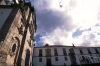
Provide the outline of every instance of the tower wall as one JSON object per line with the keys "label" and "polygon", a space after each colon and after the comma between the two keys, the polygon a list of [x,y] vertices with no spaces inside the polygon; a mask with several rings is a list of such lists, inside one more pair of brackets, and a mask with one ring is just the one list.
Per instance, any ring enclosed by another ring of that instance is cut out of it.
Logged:
{"label": "tower wall", "polygon": [[8,6],[9,5],[3,6],[5,5],[0,5],[0,7],[1,11],[0,12],[2,11],[3,11],[3,14],[1,15],[6,16],[6,18],[2,18],[1,17],[2,23],[3,21],[2,26],[0,30],[0,62],[1,66],[32,66],[32,58],[34,43],[32,42],[34,42],[33,38],[34,40],[33,36],[34,38],[34,33],[36,30],[35,16],[34,9],[29,6],[29,4],[26,4],[26,9],[22,6],[18,5],[14,5]]}

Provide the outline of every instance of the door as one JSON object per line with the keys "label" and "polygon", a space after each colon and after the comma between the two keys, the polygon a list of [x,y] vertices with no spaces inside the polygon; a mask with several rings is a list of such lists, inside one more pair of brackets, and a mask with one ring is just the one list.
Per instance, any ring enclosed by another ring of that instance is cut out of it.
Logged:
{"label": "door", "polygon": [[51,59],[49,59],[51,58],[47,59],[47,64],[45,65],[50,66],[51,66]]}

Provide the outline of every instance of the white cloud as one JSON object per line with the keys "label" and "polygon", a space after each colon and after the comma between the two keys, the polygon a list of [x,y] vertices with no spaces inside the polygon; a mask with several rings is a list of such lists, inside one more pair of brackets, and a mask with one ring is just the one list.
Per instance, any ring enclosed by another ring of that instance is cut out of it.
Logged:
{"label": "white cloud", "polygon": [[[99,23],[99,20],[97,20],[98,12],[99,14],[100,4],[100,0],[51,0],[50,3],[49,7],[46,9],[50,9],[54,10],[63,11],[62,13],[66,14],[64,15],[68,15],[68,14],[72,17],[73,23],[73,25],[77,25],[77,27],[81,27],[80,30],[82,30],[87,29],[93,26],[97,23]],[[63,6],[61,9],[59,5],[60,1]],[[76,4],[73,6],[71,5]]]}
{"label": "white cloud", "polygon": [[72,32],[67,32],[64,28],[64,30],[59,29],[61,28],[57,28],[54,32],[50,33],[47,34],[50,34],[46,36],[42,36],[41,39],[41,40],[43,43],[44,44],[49,43],[47,44],[53,45],[58,44],[71,46],[72,44],[72,43],[76,46],[82,45],[83,46],[100,46],[100,39],[99,41],[100,37],[97,33],[100,33],[100,27],[96,26],[93,26],[89,32],[89,30],[85,30],[85,31],[81,33],[83,34],[74,38],[72,36]]}
{"label": "white cloud", "polygon": [[[53,33],[48,33],[49,35],[41,37],[41,41],[45,42],[44,43],[44,44],[48,43],[52,45],[57,44],[70,45],[72,44],[70,44],[72,41],[72,35],[70,33],[66,33],[68,32],[64,29],[60,30],[62,29],[58,28],[57,29],[52,32]],[[63,31],[63,32],[62,33],[62,31]],[[66,37],[67,37],[67,38],[66,39]]]}
{"label": "white cloud", "polygon": [[[61,13],[65,15],[63,15],[65,18],[64,22],[65,20],[65,22],[63,26],[63,29],[58,27],[52,32],[48,33],[47,31],[47,35],[43,35],[41,38],[41,42],[45,43],[43,44],[48,43],[54,45],[52,44],[56,44],[71,45],[72,45],[73,42],[76,45],[84,45],[84,46],[86,45],[91,46],[89,45],[94,46],[98,46],[100,43],[99,39],[100,39],[99,35],[100,33],[100,26],[95,26],[98,22],[100,25],[99,21],[100,23],[100,19],[98,19],[98,13],[100,13],[99,11],[100,9],[100,0],[45,0],[48,3],[47,6],[42,6],[45,4],[42,2],[43,0],[39,0],[41,1],[35,4],[38,4],[38,6],[36,6],[37,9],[45,12],[45,10],[54,10],[54,11],[56,10],[60,12],[63,12]],[[71,23],[71,27],[70,25],[69,28],[73,27],[73,26],[75,27],[71,29],[73,30],[68,31],[66,30],[68,27],[66,29],[67,24],[66,15],[72,16],[71,17],[71,21],[68,21]],[[73,38],[72,36],[73,32],[74,32],[78,29],[83,30],[82,35],[78,36]],[[60,3],[63,7],[61,9],[60,7]],[[88,29],[91,28],[91,30],[85,30]]]}
{"label": "white cloud", "polygon": [[100,3],[99,4],[100,0],[77,0],[77,6],[73,9],[69,11],[69,13],[71,16],[73,20],[74,25],[75,24],[78,24],[78,27],[81,27],[81,30],[87,29],[91,27],[100,21],[97,20],[97,16],[99,11]]}

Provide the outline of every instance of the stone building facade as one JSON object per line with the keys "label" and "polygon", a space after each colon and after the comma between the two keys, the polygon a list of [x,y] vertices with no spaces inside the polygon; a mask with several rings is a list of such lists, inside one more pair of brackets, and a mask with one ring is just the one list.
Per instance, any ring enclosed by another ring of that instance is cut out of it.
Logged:
{"label": "stone building facade", "polygon": [[100,47],[92,47],[78,46],[70,46],[56,45],[46,45],[44,46],[34,47],[33,56],[33,66],[100,66]]}
{"label": "stone building facade", "polygon": [[4,4],[3,5],[4,0],[1,1],[1,0],[0,1],[0,3],[2,2],[2,5],[1,3],[0,6],[0,66],[32,66],[32,59],[34,44],[34,34],[36,31],[37,26],[36,25],[36,17],[34,7],[32,7],[30,3],[25,3],[25,2],[20,0],[19,3],[18,2],[17,4],[15,0],[14,3],[10,5]]}

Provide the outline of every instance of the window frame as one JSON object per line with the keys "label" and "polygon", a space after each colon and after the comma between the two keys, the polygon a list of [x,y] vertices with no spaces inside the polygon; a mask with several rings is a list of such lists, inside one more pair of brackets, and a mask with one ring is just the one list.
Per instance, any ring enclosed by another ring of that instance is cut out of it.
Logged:
{"label": "window frame", "polygon": [[87,49],[89,54],[93,54],[92,53],[89,48]]}
{"label": "window frame", "polygon": [[42,49],[39,49],[39,57],[43,56],[42,53]]}
{"label": "window frame", "polygon": [[54,48],[54,55],[57,56],[58,56],[57,48]]}
{"label": "window frame", "polygon": [[51,56],[51,49],[45,49],[46,52],[46,56]]}
{"label": "window frame", "polygon": [[39,58],[39,62],[42,62],[42,58]]}
{"label": "window frame", "polygon": [[63,50],[63,55],[67,55],[66,48],[62,48]]}
{"label": "window frame", "polygon": [[64,57],[65,61],[69,60],[68,59],[67,56]]}
{"label": "window frame", "polygon": [[99,50],[98,52],[97,48],[94,48],[96,53],[99,54]]}
{"label": "window frame", "polygon": [[82,50],[83,49],[79,49],[80,53],[83,54],[84,54]]}
{"label": "window frame", "polygon": [[55,56],[55,61],[59,61],[57,56],[56,58]]}

